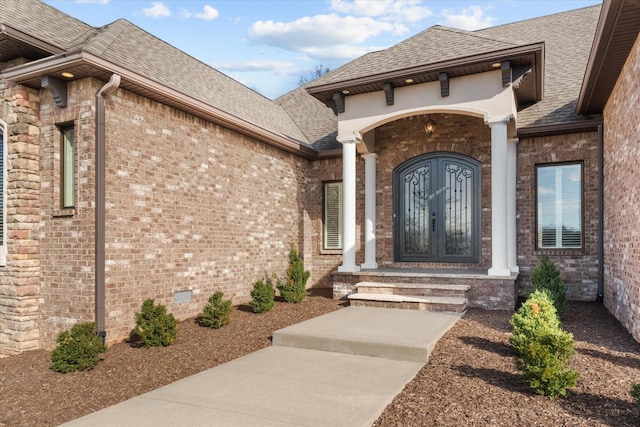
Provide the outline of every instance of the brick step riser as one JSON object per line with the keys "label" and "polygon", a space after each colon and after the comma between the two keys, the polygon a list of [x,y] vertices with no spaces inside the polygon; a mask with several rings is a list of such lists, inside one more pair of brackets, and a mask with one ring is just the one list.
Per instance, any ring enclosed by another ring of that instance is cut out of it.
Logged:
{"label": "brick step riser", "polygon": [[418,285],[422,284],[427,285],[472,285],[478,282],[478,278],[462,278],[458,277],[436,276],[430,277],[426,276],[414,277],[406,277],[399,275],[397,276],[367,276],[365,280],[363,277],[360,281],[379,283],[404,283],[414,285]]}

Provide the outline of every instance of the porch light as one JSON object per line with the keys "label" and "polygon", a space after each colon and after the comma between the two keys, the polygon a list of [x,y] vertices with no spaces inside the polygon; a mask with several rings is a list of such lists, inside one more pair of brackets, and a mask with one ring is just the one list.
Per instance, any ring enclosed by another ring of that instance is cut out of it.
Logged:
{"label": "porch light", "polygon": [[74,74],[70,72],[64,71],[66,72],[62,72],[61,75],[62,76],[66,78],[73,78],[74,76]]}
{"label": "porch light", "polygon": [[411,78],[407,78],[406,80],[405,78],[405,83],[410,84],[412,84],[414,81],[415,80]]}
{"label": "porch light", "polygon": [[425,131],[428,135],[432,135],[435,130],[436,124],[437,123],[430,118],[429,118],[425,124],[424,127]]}

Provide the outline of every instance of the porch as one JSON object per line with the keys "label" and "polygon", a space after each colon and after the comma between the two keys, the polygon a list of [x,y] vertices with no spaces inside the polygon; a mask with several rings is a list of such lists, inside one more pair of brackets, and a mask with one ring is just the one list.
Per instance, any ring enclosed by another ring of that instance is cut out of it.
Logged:
{"label": "porch", "polygon": [[[467,307],[478,307],[491,310],[514,310],[517,298],[515,283],[519,273],[513,273],[509,276],[501,276],[489,275],[487,269],[387,268],[365,269],[354,272],[334,272],[332,276],[333,295],[334,299],[350,299],[352,304],[385,307],[409,308],[464,312]],[[444,304],[433,307],[420,307],[421,300],[425,306],[430,300]],[[456,303],[457,298],[466,300]]]}

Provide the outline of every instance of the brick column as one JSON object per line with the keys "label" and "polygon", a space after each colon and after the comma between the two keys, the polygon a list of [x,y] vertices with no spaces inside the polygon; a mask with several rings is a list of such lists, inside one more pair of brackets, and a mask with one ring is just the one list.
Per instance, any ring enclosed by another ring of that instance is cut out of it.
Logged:
{"label": "brick column", "polygon": [[8,135],[5,135],[6,165],[6,178],[5,187],[6,195],[5,220],[7,224],[7,264],[0,269],[0,354],[7,355],[38,348],[40,336],[38,323],[39,309],[39,285],[40,267],[39,244],[40,204],[40,178],[39,169],[40,163],[39,134],[39,92],[21,86],[9,85],[1,92],[5,95],[0,100],[0,112],[4,112],[1,118],[5,121]]}

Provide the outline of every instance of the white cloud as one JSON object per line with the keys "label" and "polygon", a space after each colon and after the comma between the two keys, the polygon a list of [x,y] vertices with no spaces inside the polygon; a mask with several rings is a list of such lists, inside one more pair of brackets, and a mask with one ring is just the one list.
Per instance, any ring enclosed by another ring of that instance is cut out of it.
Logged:
{"label": "white cloud", "polygon": [[[340,49],[359,44],[370,38],[386,32],[393,32],[398,30],[397,26],[393,24],[379,21],[369,18],[341,17],[335,14],[328,15],[318,15],[311,17],[304,17],[291,22],[258,21],[253,23],[249,31],[249,37],[255,43],[279,47],[288,50],[308,53],[315,50],[333,49],[334,56],[340,56]],[[335,28],[340,30],[327,32],[327,28]]]}
{"label": "white cloud", "polygon": [[143,14],[149,17],[155,18],[172,16],[170,10],[161,2],[153,1],[155,2],[151,2],[151,7],[143,9]]}
{"label": "white cloud", "polygon": [[216,19],[219,15],[219,14],[218,10],[213,7],[209,5],[204,5],[203,10],[203,12],[195,14],[195,18],[201,19],[206,21],[210,21]]}
{"label": "white cloud", "polygon": [[359,16],[380,18],[381,20],[395,22],[417,22],[433,15],[431,9],[422,5],[423,0],[378,0],[374,1],[368,0],[331,0],[331,9],[338,12]]}
{"label": "white cloud", "polygon": [[451,9],[445,9],[441,12],[445,18],[444,25],[465,30],[475,30],[491,26],[495,19],[494,17],[486,16],[484,10],[478,6],[471,6],[463,9],[458,13]]}

